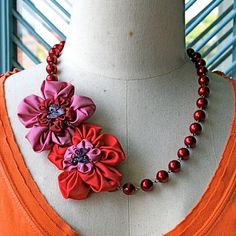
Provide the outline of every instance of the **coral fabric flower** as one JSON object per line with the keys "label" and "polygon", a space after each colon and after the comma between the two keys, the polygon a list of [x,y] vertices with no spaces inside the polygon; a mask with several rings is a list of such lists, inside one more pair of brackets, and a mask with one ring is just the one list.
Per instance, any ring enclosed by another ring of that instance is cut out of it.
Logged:
{"label": "coral fabric flower", "polygon": [[118,140],[112,134],[101,133],[102,128],[93,124],[83,123],[76,129],[72,139],[71,145],[65,146],[61,146],[57,144],[54,144],[48,156],[49,160],[57,166],[60,170],[64,170],[58,177],[59,188],[64,198],[70,198],[80,200],[87,198],[90,192],[113,191],[121,184],[122,176],[120,172],[115,167],[125,160],[125,154]]}
{"label": "coral fabric flower", "polygon": [[54,143],[61,145],[66,145],[70,143],[76,126],[80,125],[84,121],[94,114],[96,107],[92,100],[90,98],[82,96],[74,95],[74,86],[70,83],[54,81],[48,81],[44,80],[41,86],[41,91],[44,98],[34,95],[28,96],[22,100],[18,107],[18,116],[23,125],[27,128],[31,128],[26,137],[32,145],[34,151],[39,152],[51,148]]}

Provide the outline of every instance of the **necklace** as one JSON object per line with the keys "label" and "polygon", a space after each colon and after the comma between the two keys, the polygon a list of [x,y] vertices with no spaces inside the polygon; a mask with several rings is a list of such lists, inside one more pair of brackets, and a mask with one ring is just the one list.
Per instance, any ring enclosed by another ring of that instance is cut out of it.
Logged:
{"label": "necklace", "polygon": [[21,101],[18,107],[18,116],[21,122],[25,127],[30,129],[26,136],[32,147],[35,152],[41,152],[49,149],[48,159],[59,169],[63,171],[58,177],[58,182],[60,190],[64,198],[69,198],[80,200],[87,198],[91,192],[111,191],[120,190],[127,195],[132,195],[138,190],[149,192],[153,190],[155,184],[168,182],[171,173],[178,173],[181,168],[181,162],[189,159],[192,149],[196,146],[197,142],[195,136],[200,135],[202,130],[202,123],[206,120],[206,115],[205,111],[208,105],[207,97],[209,96],[210,91],[208,87],[209,81],[207,74],[206,62],[201,57],[200,53],[196,52],[191,48],[187,49],[187,54],[196,67],[199,87],[198,90],[199,97],[196,102],[198,109],[193,113],[194,122],[190,124],[189,129],[191,134],[184,138],[184,146],[177,150],[177,158],[169,162],[167,170],[159,170],[156,174],[155,179],[151,179],[147,178],[143,179],[139,185],[135,185],[130,182],[121,185],[122,175],[115,167],[121,164],[126,158],[122,147],[118,140],[114,135],[102,132],[102,128],[95,124],[84,122],[94,114],[96,106],[91,98],[74,94],[75,90],[74,86],[70,83],[58,81],[57,72],[57,63],[64,47],[65,41],[61,41],[60,43],[53,46],[48,53],[46,70],[48,74],[41,86],[42,97],[35,95],[28,96]]}

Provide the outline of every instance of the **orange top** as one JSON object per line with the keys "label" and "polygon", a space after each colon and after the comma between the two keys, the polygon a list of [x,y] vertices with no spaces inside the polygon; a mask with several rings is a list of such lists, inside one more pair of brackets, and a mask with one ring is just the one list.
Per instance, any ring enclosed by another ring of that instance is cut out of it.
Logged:
{"label": "orange top", "polygon": [[[5,74],[0,77],[0,174],[0,186],[1,190],[0,205],[0,235],[14,236],[19,235],[29,236],[36,235],[58,235],[79,236],[80,234],[71,228],[71,226],[67,223],[54,211],[40,191],[25,163],[14,136],[7,113],[4,95],[4,82],[6,78],[18,71],[14,70]],[[190,236],[194,235],[209,236],[235,235],[236,227],[236,145],[236,80],[230,80],[234,94],[234,114],[229,135],[218,166],[213,177],[204,193],[197,204],[185,218],[173,230],[163,235],[168,236],[178,236],[183,235]]]}

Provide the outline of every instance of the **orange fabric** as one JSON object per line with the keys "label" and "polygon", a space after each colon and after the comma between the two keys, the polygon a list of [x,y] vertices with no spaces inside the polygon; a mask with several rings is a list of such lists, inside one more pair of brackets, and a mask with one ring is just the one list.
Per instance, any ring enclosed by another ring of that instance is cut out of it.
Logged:
{"label": "orange fabric", "polygon": [[[5,73],[0,79],[0,186],[1,190],[0,201],[0,235],[13,236],[22,235],[26,236],[39,235],[58,235],[79,236],[80,234],[71,228],[53,209],[46,200],[38,188],[25,164],[24,159],[16,143],[7,113],[4,94],[4,80],[16,71]],[[196,205],[186,217],[173,230],[163,235],[168,236],[181,236],[179,235],[190,236],[196,235],[205,236],[222,236],[224,235],[231,236],[235,235],[236,227],[236,145],[236,80],[230,80],[234,94],[234,116],[231,124],[231,128],[220,162],[214,175],[206,190]]]}

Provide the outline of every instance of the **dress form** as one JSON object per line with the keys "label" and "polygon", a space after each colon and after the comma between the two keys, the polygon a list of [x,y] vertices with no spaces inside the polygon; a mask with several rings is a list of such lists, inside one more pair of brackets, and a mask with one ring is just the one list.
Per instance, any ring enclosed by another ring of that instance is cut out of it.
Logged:
{"label": "dress form", "polygon": [[[127,162],[119,168],[124,173],[123,182],[130,181],[137,184],[145,177],[153,178],[157,170],[167,167],[169,161],[176,158],[176,150],[183,145],[183,138],[189,134],[188,126],[192,120],[192,115],[196,108],[195,103],[197,96],[197,78],[193,64],[188,63],[184,56],[184,37],[183,2],[177,1],[104,1],[97,2],[91,1],[75,1],[74,10],[68,38],[59,67],[61,73],[58,79],[73,83],[77,88],[77,93],[83,95],[91,97],[97,106],[97,112],[89,121],[99,124],[108,132],[115,134],[122,144],[127,156]],[[160,235],[168,231],[181,221],[194,206],[209,182],[220,158],[229,130],[233,114],[233,92],[228,81],[211,74],[209,76],[211,80],[210,87],[212,91],[207,121],[200,139],[199,146],[194,150],[192,159],[183,164],[183,171],[176,176],[172,175],[171,181],[167,184],[159,186],[151,193],[138,192],[135,196],[128,197],[119,192],[94,194],[84,201],[65,200],[61,197],[57,184],[57,176],[60,172],[46,159],[46,153],[34,153],[27,140],[22,137],[27,131],[19,122],[16,116],[16,109],[19,101],[29,94],[39,94],[40,83],[46,78],[45,63],[15,75],[7,79],[5,88],[8,111],[16,139],[23,154],[27,165],[40,189],[54,209],[70,224],[83,235]]]}

